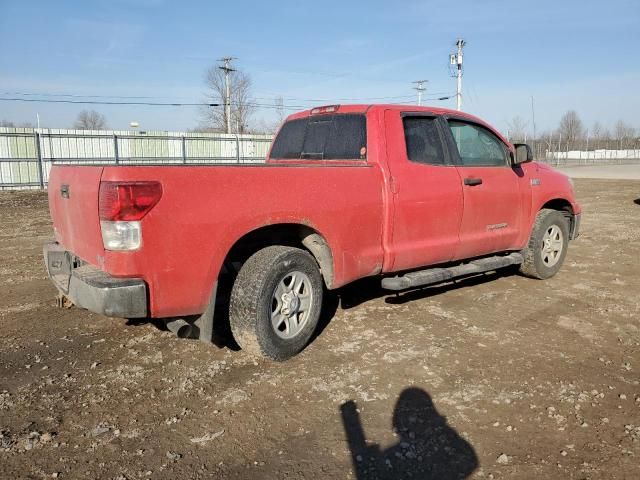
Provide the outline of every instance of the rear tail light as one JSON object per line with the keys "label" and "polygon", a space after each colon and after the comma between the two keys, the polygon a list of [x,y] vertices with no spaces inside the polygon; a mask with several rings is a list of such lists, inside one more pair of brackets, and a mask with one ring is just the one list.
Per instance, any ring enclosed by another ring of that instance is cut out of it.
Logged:
{"label": "rear tail light", "polygon": [[107,250],[117,251],[136,250],[141,247],[142,241],[141,222],[137,221],[111,221],[101,220],[100,224],[104,248]]}
{"label": "rear tail light", "polygon": [[126,251],[139,249],[142,243],[141,220],[158,202],[162,195],[162,188],[160,183],[156,182],[101,182],[99,194],[99,215],[104,248],[108,250]]}
{"label": "rear tail light", "polygon": [[141,220],[158,202],[162,195],[162,188],[160,182],[100,182],[99,205],[99,214],[101,220],[115,221],[134,221]]}

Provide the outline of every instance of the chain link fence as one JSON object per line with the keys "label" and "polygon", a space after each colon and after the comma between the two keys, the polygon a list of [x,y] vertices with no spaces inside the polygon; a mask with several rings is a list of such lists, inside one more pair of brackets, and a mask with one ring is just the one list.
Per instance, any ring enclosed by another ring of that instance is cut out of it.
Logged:
{"label": "chain link fence", "polygon": [[572,143],[562,141],[558,139],[550,140],[538,140],[529,142],[533,150],[536,161],[556,166],[601,165],[632,164],[640,164],[640,139],[627,141],[611,139],[598,140],[586,138]]}

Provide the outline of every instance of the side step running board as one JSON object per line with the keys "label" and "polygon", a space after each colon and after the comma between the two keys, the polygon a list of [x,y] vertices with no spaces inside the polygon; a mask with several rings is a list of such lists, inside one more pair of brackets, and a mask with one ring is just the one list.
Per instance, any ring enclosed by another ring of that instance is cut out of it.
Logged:
{"label": "side step running board", "polygon": [[396,291],[432,284],[440,283],[448,281],[458,277],[476,274],[495,270],[509,266],[523,263],[523,256],[519,253],[512,253],[505,256],[495,256],[474,260],[468,263],[456,266],[444,268],[433,268],[412,272],[396,277],[383,278],[381,283],[383,288]]}

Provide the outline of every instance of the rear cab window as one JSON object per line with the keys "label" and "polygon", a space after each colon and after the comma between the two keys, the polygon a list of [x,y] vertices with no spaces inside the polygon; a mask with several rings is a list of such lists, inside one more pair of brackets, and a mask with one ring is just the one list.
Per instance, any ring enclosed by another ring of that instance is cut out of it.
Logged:
{"label": "rear cab window", "polygon": [[297,159],[312,160],[366,160],[366,117],[362,114],[340,114],[328,115],[324,114],[292,120],[285,123],[274,141],[269,158],[289,160]]}
{"label": "rear cab window", "polygon": [[407,116],[403,116],[403,125],[407,157],[409,161],[431,165],[446,165],[447,161],[442,139],[439,132],[437,118],[428,116]]}

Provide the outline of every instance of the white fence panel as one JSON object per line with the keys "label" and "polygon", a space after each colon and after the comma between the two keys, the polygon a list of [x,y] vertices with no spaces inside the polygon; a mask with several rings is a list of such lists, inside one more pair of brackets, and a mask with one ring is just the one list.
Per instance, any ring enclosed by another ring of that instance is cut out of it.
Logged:
{"label": "white fence panel", "polygon": [[272,141],[272,135],[236,135],[181,132],[133,132],[127,131],[5,128],[0,129],[0,188],[37,187],[47,183],[52,163],[113,164],[168,164],[191,163],[205,164],[228,163],[259,163],[264,161]]}

